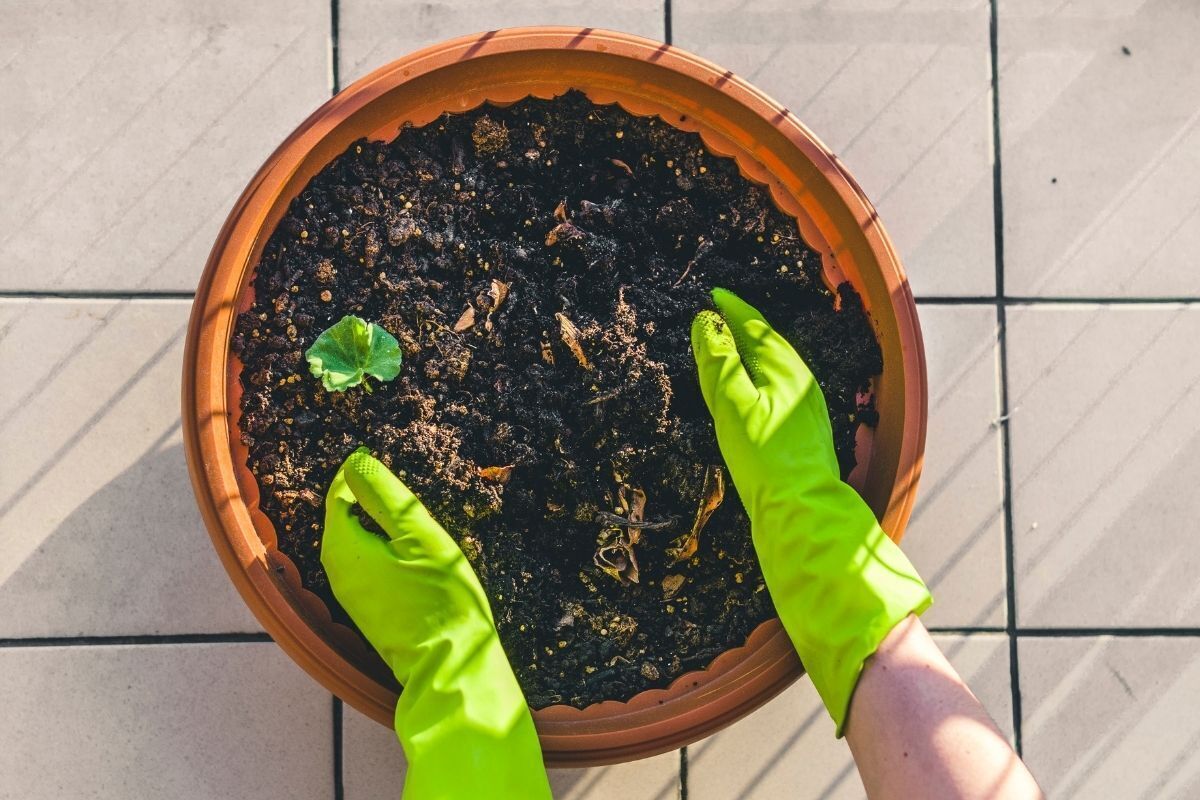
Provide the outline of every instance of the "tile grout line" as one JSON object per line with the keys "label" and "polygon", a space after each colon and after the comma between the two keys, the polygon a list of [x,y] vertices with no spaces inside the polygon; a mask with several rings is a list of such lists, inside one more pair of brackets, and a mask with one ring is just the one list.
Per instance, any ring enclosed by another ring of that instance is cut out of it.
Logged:
{"label": "tile grout line", "polygon": [[679,749],[680,758],[678,771],[679,779],[678,783],[680,800],[688,800],[688,760],[687,745]]}
{"label": "tile grout line", "polygon": [[340,32],[340,13],[339,0],[330,0],[330,37],[329,41],[330,51],[330,72],[331,96],[337,94],[340,90],[340,44],[339,40]]}
{"label": "tile grout line", "polygon": [[1152,627],[1140,628],[1067,628],[1039,628],[1017,629],[1016,635],[1020,638],[1087,638],[1092,637],[1137,638],[1153,637],[1170,638],[1193,638],[1200,637],[1200,628],[1156,628]]}
{"label": "tile grout line", "polygon": [[1006,303],[1000,301],[996,303],[1000,401],[1000,428],[1002,463],[1003,497],[1003,524],[1005,547],[1006,602],[1006,628],[1009,638],[1010,678],[1011,686],[1014,742],[1016,754],[1023,757],[1023,745],[1021,724],[1022,712],[1019,679],[1019,668],[1015,564],[1012,479],[1011,420],[1009,393],[1007,326]]}
{"label": "tile grout line", "polygon": [[[0,649],[107,646],[143,646],[209,644],[241,644],[268,643],[273,641],[267,633],[226,633],[222,634],[190,634],[30,637],[0,638]],[[1200,638],[1200,627],[1052,627],[1016,628],[1011,631],[1006,627],[992,626],[936,626],[928,628],[930,633],[936,635],[987,635],[1010,634],[1018,638],[1075,638],[1098,637],[1129,638]]]}
{"label": "tile grout line", "polygon": [[[945,296],[915,297],[914,301],[919,306],[994,306],[1001,303],[1006,307],[1019,306],[1070,305],[1093,306],[1118,305],[1200,305],[1200,297],[1189,296],[1101,297],[1080,297],[1058,296],[1037,297],[1027,296],[983,296]],[[0,290],[0,300],[164,300],[195,300],[195,292],[188,290],[136,291],[84,290]]]}
{"label": "tile grout line", "polygon": [[83,290],[8,290],[0,292],[0,300],[115,300],[179,300],[194,301],[195,291],[159,291]]}
{"label": "tile grout line", "polygon": [[[1119,627],[1115,628],[1093,627],[1037,627],[1025,628],[1017,627],[1010,633],[1018,638],[1076,638],[1097,637],[1130,638],[1160,637],[1165,638],[1200,638],[1200,627]],[[945,626],[928,628],[929,632],[934,635],[983,635],[1010,634],[1009,628],[996,626],[964,627]]]}
{"label": "tile grout line", "polygon": [[1139,297],[1092,297],[1048,296],[1044,297],[1007,295],[1005,296],[935,296],[914,298],[917,305],[993,305],[1000,304],[1006,307],[1019,306],[1056,305],[1189,305],[1200,303],[1200,298],[1192,297],[1151,296]]}
{"label": "tile grout line", "polygon": [[[343,702],[336,696],[332,696],[331,742],[333,766],[333,800],[344,800],[343,723]],[[340,45],[339,41],[340,25],[340,15],[339,0],[330,0],[330,28],[329,47],[330,69],[330,94],[334,97],[340,90]]]}
{"label": "tile grout line", "polygon": [[1014,749],[1019,757],[1023,756],[1022,712],[1017,625],[1017,607],[1013,519],[1012,464],[1010,425],[1007,326],[1007,309],[1005,287],[1004,216],[1003,199],[998,50],[999,40],[997,0],[989,0],[989,38],[991,90],[994,250],[1000,407],[1003,508],[1003,526],[1005,545],[1006,604],[1006,631],[1008,635],[1012,726]]}
{"label": "tile grout line", "polygon": [[273,641],[267,633],[220,633],[218,634],[180,634],[144,635],[31,637],[23,638],[0,638],[0,649],[8,648],[95,646],[132,646],[155,645],[264,643]]}
{"label": "tile grout line", "polygon": [[[678,783],[678,794],[679,800],[688,800],[689,795],[688,778],[688,755],[687,746],[679,748]],[[663,41],[668,45],[673,44],[672,8],[672,0],[663,0]]]}
{"label": "tile grout line", "polygon": [[343,763],[343,702],[337,697],[332,695],[332,743],[334,800],[344,800]]}

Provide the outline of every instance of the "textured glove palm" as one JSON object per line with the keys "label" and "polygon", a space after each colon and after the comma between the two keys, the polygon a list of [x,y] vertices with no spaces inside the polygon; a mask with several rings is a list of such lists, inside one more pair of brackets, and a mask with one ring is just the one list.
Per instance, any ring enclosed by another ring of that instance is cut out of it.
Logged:
{"label": "textured glove palm", "polygon": [[[395,714],[395,728],[409,762],[403,797],[410,799],[507,797],[550,798],[550,791],[532,718],[496,633],[492,613],[479,581],[459,548],[404,484],[363,448],[352,454],[336,475],[327,495],[325,528],[321,555],[334,595],[404,686]],[[352,510],[356,501],[385,530],[390,542],[365,530]]]}
{"label": "textured glove palm", "polygon": [[702,392],[714,420],[718,443],[751,521],[753,542],[779,616],[841,736],[850,700],[864,663],[894,626],[911,613],[921,613],[931,602],[929,592],[904,554],[883,532],[870,509],[854,490],[841,480],[827,408],[816,378],[793,348],[765,320],[759,312],[731,293],[717,288],[711,295],[721,313],[702,311],[694,320],[691,333]]}

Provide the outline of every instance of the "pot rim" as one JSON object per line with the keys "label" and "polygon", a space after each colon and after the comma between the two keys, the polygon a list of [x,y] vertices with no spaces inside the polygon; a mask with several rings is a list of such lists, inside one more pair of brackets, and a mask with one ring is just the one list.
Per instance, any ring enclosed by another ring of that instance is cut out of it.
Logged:
{"label": "pot rim", "polygon": [[[923,347],[913,299],[894,248],[865,194],[836,158],[791,112],[729,71],[678,48],[633,35],[597,29],[554,26],[504,29],[460,37],[420,50],[371,72],[322,105],[275,150],[241,195],[219,233],[196,292],[184,355],[182,400],[185,448],[194,491],[213,543],[231,579],[264,628],[297,663],[334,694],[383,724],[391,724],[396,695],[386,669],[353,631],[332,621],[326,604],[303,587],[293,562],[277,550],[274,528],[258,507],[258,488],[245,465],[245,451],[236,435],[241,387],[230,342],[236,315],[252,301],[253,254],[269,211],[292,200],[283,193],[313,148],[347,119],[392,89],[456,64],[513,53],[576,51],[641,62],[712,88],[774,128],[819,171],[858,226],[887,289],[903,367],[903,421],[896,467],[884,509],[875,508],[889,534],[898,541],[912,509],[924,448],[927,391]],[[548,766],[579,766],[610,763],[662,753],[714,732],[774,697],[803,673],[789,639],[776,618],[757,626],[744,645],[721,653],[706,669],[681,674],[666,688],[643,691],[626,702],[606,701],[581,709],[560,705],[534,711]],[[812,237],[823,239],[789,192],[744,146],[706,128],[676,125],[697,131],[714,153],[734,157],[749,179],[767,186],[778,205],[801,221],[803,237],[826,257],[826,272],[838,277],[834,248],[818,248]],[[486,100],[513,100],[531,93],[531,86],[516,84],[505,89],[461,94],[455,111],[464,111]],[[620,103],[633,114],[658,112],[636,108],[636,97]],[[398,123],[367,134],[379,139]]]}

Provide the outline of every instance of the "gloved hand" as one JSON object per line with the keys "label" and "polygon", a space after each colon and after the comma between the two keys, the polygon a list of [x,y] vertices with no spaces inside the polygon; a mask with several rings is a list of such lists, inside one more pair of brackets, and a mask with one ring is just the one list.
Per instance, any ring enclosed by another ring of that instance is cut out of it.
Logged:
{"label": "gloved hand", "polygon": [[[473,570],[456,544],[403,483],[362,447],[346,459],[329,488],[321,556],[334,595],[404,686],[395,714],[395,728],[409,763],[403,796],[409,800],[436,798],[550,798],[550,789],[530,711],[500,643],[489,604]],[[391,537],[388,542],[365,530],[351,509],[356,501]]]}
{"label": "gloved hand", "polygon": [[865,502],[840,476],[826,404],[816,378],[793,348],[749,305],[727,290],[713,289],[712,296],[721,314],[702,310],[693,321],[691,336],[703,396],[714,420],[718,444],[750,518],[753,539],[767,585],[782,622],[841,736],[853,692],[864,663],[895,625],[912,613],[921,614],[931,603],[930,594],[908,559],[883,531]]}

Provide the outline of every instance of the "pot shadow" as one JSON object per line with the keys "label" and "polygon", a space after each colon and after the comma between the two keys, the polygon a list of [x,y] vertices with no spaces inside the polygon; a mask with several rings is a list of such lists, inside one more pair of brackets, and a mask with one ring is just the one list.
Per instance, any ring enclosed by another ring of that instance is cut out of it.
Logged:
{"label": "pot shadow", "polygon": [[[928,626],[1001,625],[1005,612],[1003,481],[1001,466],[1001,421],[997,419],[999,402],[998,329],[992,308],[951,309],[927,306],[919,310],[926,345],[929,386],[929,414],[922,475],[902,546],[934,594],[936,602],[925,622]],[[990,589],[996,597],[985,598]]]}
{"label": "pot shadow", "polygon": [[586,800],[590,798],[616,797],[620,796],[635,797],[639,800],[668,800],[677,796],[679,789],[679,751],[672,751],[662,755],[643,760],[608,766],[573,769],[548,769],[553,797],[557,800]]}
{"label": "pot shadow", "polygon": [[[553,796],[557,800],[592,800],[611,797],[630,797],[639,800],[671,800],[678,796],[679,766],[680,756],[677,750],[650,759],[608,766],[572,769],[568,768],[552,768],[547,770]],[[407,775],[407,763],[402,749],[393,731],[346,707],[343,719],[344,772],[347,783],[347,794],[395,798]]]}
{"label": "pot shadow", "polygon": [[211,545],[194,502],[182,446],[178,440],[179,422],[173,423],[153,441],[142,456],[75,507],[17,563],[0,564],[7,576],[0,585],[0,606],[37,610],[24,621],[10,620],[17,636],[109,636],[257,632],[261,630],[234,590]]}

